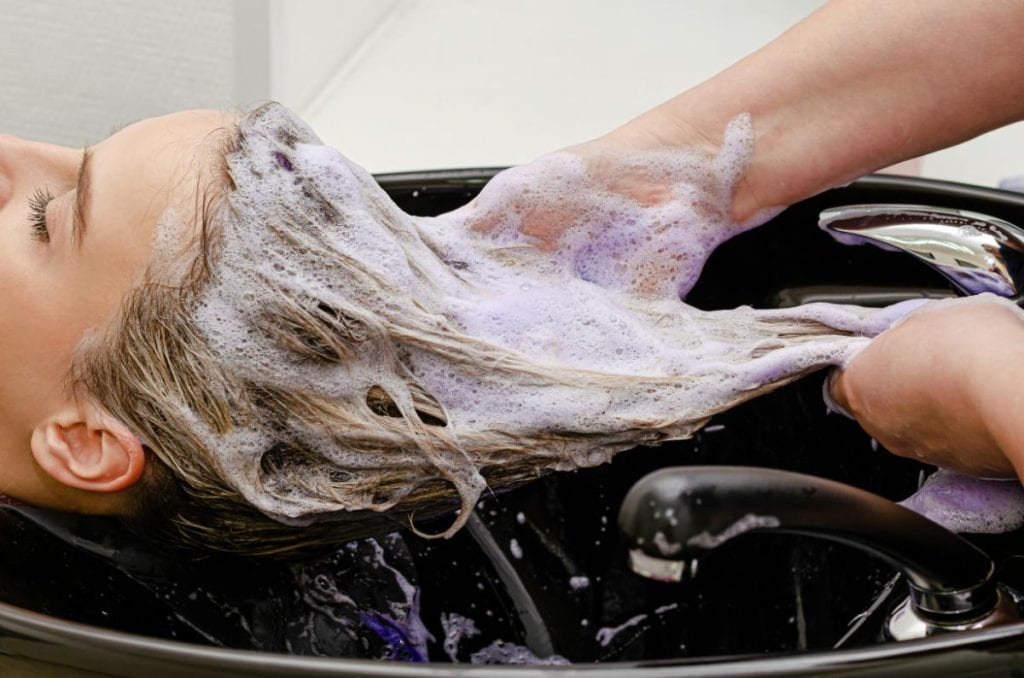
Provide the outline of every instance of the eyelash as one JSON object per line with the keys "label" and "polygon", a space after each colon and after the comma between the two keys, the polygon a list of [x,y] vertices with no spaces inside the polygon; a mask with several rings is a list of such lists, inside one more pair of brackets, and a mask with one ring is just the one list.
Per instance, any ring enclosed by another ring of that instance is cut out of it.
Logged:
{"label": "eyelash", "polygon": [[49,242],[50,237],[47,224],[46,213],[47,206],[55,198],[49,190],[37,189],[29,201],[30,223],[32,230],[32,236],[36,239],[42,242]]}

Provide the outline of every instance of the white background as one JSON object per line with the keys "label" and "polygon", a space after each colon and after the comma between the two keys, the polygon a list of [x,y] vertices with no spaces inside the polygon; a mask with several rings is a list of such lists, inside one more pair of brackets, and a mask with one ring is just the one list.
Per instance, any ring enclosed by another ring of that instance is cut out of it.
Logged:
{"label": "white background", "polygon": [[[263,0],[0,0],[0,131],[73,145],[96,142],[113,124],[188,107],[241,108],[273,97],[303,114],[324,139],[372,171],[503,165],[525,162],[544,152],[595,136],[709,76],[776,36],[818,6],[817,0]],[[1018,124],[924,159],[920,171],[927,176],[992,185],[1004,176],[1024,174],[1024,125]]]}

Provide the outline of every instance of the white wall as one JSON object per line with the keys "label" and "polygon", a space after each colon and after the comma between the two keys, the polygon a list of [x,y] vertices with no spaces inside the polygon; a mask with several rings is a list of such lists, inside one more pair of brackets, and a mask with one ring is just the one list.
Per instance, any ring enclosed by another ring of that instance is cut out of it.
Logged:
{"label": "white wall", "polygon": [[337,73],[351,65],[358,49],[397,4],[397,0],[271,0],[269,8],[270,26],[270,97],[298,111],[305,110],[335,78]]}
{"label": "white wall", "polygon": [[0,131],[30,138],[77,146],[95,142],[107,136],[112,126],[141,118],[193,107],[232,108],[235,98],[235,14],[232,0],[105,0],[98,2],[71,0],[0,0]]}
{"label": "white wall", "polygon": [[400,0],[357,55],[358,62],[345,65],[303,112],[323,137],[372,170],[385,170],[524,163],[540,153],[597,135],[711,75],[772,38],[820,4],[817,0],[774,2],[743,0],[678,2],[673,0]]}
{"label": "white wall", "polygon": [[[326,140],[374,171],[524,163],[543,152],[597,135],[722,69],[770,39],[820,5],[820,0],[95,0],[0,0],[0,131],[72,145],[95,142],[117,123],[190,107],[236,108],[274,97],[302,113]],[[991,185],[1004,176],[1024,174],[1024,125],[1018,124],[924,159],[923,175]]]}
{"label": "white wall", "polygon": [[924,176],[981,185],[997,186],[1003,178],[1024,176],[1024,123],[1018,123],[978,137],[968,142],[925,156],[920,174]]}
{"label": "white wall", "polygon": [[[709,76],[776,36],[822,3],[818,0],[393,0],[379,5],[371,0],[348,0],[336,6],[357,25],[361,42],[335,67],[332,78],[318,74],[318,91],[295,98],[298,109],[328,141],[373,171],[511,164],[526,162],[543,152],[595,136]],[[1003,176],[1024,174],[1024,124],[1018,124],[926,158],[919,166],[923,175],[994,186]],[[303,4],[277,0],[282,15],[299,12],[310,18],[292,21],[290,30],[307,31],[316,17]],[[290,54],[274,53],[275,64],[292,62]],[[328,23],[344,25],[347,21],[332,15]],[[302,70],[281,68],[299,78]]]}

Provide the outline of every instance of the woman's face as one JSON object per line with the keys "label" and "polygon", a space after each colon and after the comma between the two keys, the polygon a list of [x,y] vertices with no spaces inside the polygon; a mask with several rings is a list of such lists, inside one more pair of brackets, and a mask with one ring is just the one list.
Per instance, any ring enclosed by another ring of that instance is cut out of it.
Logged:
{"label": "woman's face", "polygon": [[86,150],[61,147],[0,135],[0,470],[0,492],[35,504],[66,506],[63,489],[28,453],[37,451],[34,436],[45,435],[47,422],[68,414],[71,403],[65,379],[76,346],[88,332],[104,328],[133,284],[139,280],[151,258],[157,223],[168,208],[184,217],[176,223],[194,224],[197,183],[210,172],[213,133],[235,123],[228,114],[212,111],[190,111],[137,122]]}

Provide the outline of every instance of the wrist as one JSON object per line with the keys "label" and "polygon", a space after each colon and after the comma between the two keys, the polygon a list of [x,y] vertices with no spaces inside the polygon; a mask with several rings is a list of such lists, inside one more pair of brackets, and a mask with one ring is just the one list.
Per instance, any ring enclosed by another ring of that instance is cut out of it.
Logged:
{"label": "wrist", "polygon": [[[721,151],[726,127],[735,116],[713,119],[703,114],[688,116],[680,112],[700,109],[686,102],[687,92],[669,103],[647,112],[602,137],[602,141],[618,149],[634,151],[683,149],[696,150],[715,156]],[[765,190],[768,186],[758,186],[753,170],[755,162],[763,162],[754,155],[742,171],[734,187],[733,200],[733,220],[740,224],[746,223],[759,214],[784,207],[785,203],[771,200],[772,195]]]}
{"label": "wrist", "polygon": [[992,446],[999,449],[1020,476],[1024,473],[1024,419],[1019,415],[1024,404],[1024,397],[1020,392],[1020,378],[1024,378],[1024,371],[1014,365],[996,364],[988,372],[977,370],[968,390],[968,401],[972,410],[968,416],[977,416],[983,424]]}
{"label": "wrist", "polygon": [[603,139],[620,148],[639,151],[649,150],[694,149],[714,155],[720,151],[723,128],[716,134],[700,125],[696,121],[688,119],[676,112],[676,105],[671,109],[661,106],[643,114],[607,134]]}

